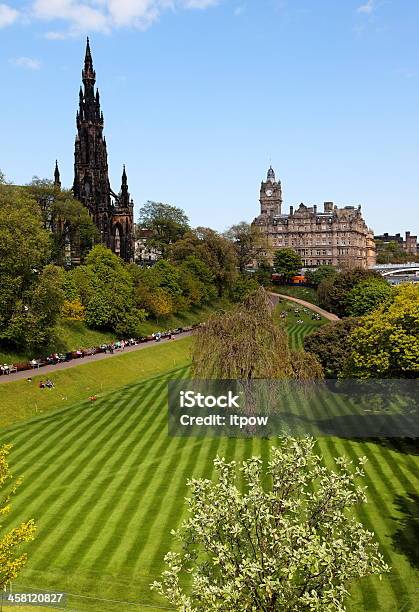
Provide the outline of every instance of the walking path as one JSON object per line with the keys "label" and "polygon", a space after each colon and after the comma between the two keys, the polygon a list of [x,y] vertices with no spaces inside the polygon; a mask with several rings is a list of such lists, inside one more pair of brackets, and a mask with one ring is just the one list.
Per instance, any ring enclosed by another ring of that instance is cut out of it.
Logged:
{"label": "walking path", "polygon": [[319,314],[329,321],[338,321],[340,320],[338,316],[327,311],[318,306],[304,300],[283,294],[279,294],[270,292],[270,296],[276,299],[272,300],[276,303],[281,299],[283,299],[294,302],[307,308]]}
{"label": "walking path", "polygon": [[[59,371],[79,366],[96,361],[117,357],[123,354],[143,349],[150,346],[154,346],[156,342],[149,342],[133,346],[127,347],[123,350],[119,350],[112,354],[108,353],[101,353],[53,365],[44,366],[38,369],[28,370],[18,372],[8,375],[0,376],[0,384],[3,384],[36,376],[42,376]],[[269,292],[274,304],[280,300],[278,299],[283,299],[294,302],[319,314],[329,321],[338,321],[339,317],[307,301],[287,295]],[[161,340],[160,343],[172,342],[191,335],[191,331],[184,332],[176,336],[174,340],[167,338]]]}
{"label": "walking path", "polygon": [[149,342],[127,347],[116,351],[112,354],[108,353],[99,353],[79,359],[74,359],[68,362],[63,362],[53,365],[44,366],[30,370],[21,371],[8,375],[4,375],[0,376],[0,384],[2,384],[37,376],[48,378],[48,374],[82,365],[96,361],[118,357],[124,354],[167,342],[172,342],[189,336],[193,333],[189,331],[176,335],[174,339],[166,338],[161,339],[159,343],[153,342]]}

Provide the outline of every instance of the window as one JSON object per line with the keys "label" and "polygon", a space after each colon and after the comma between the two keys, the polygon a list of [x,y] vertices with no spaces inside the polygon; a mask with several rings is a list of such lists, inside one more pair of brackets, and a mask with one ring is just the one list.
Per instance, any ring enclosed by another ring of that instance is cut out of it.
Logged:
{"label": "window", "polygon": [[117,255],[120,255],[121,249],[121,240],[120,231],[118,227],[116,227],[115,234],[114,250]]}

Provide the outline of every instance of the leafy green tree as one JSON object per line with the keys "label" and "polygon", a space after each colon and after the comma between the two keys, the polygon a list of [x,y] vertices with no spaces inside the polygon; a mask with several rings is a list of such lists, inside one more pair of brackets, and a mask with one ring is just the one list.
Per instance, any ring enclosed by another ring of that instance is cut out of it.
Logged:
{"label": "leafy green tree", "polygon": [[20,348],[34,348],[42,345],[51,339],[53,328],[64,297],[61,286],[63,279],[61,270],[53,266],[44,266],[51,257],[51,248],[50,235],[43,227],[41,214],[37,203],[24,188],[18,188],[2,184],[0,190],[0,342]]}
{"label": "leafy green tree", "polygon": [[210,302],[217,298],[217,289],[215,285],[215,276],[209,267],[200,259],[195,256],[191,255],[185,258],[180,265],[181,274],[190,274],[199,284],[202,295],[201,302],[204,303]]}
{"label": "leafy green tree", "polygon": [[64,301],[61,311],[61,316],[65,319],[76,321],[84,321],[85,317],[85,308],[79,299],[71,301],[67,300]]}
{"label": "leafy green tree", "polygon": [[241,274],[237,278],[232,286],[230,290],[230,294],[232,301],[238,303],[243,301],[247,297],[258,289],[258,283],[254,277]]}
{"label": "leafy green tree", "polygon": [[377,309],[361,319],[359,326],[354,329],[349,338],[350,356],[343,373],[345,377],[367,378],[417,378],[419,374],[419,285],[410,284],[401,286],[396,289],[394,299],[385,303]]}
{"label": "leafy green tree", "polygon": [[237,275],[238,261],[236,251],[233,244],[223,236],[209,228],[200,227],[186,233],[182,239],[173,244],[170,250],[170,257],[174,262],[181,264],[188,256],[193,256],[202,261],[212,272],[219,296],[221,296],[230,287]]}
{"label": "leafy green tree", "polygon": [[274,259],[274,267],[277,273],[283,277],[286,282],[290,281],[292,277],[298,275],[302,267],[302,261],[299,255],[291,248],[281,248],[275,252]]}
{"label": "leafy green tree", "polygon": [[271,285],[271,280],[273,268],[269,261],[265,258],[261,258],[258,264],[258,267],[255,273],[255,278],[259,284],[265,287]]}
{"label": "leafy green tree", "polygon": [[165,288],[172,297],[180,296],[182,293],[180,270],[172,263],[163,259],[157,262],[150,270],[150,276],[154,276],[155,280],[155,286]]}
{"label": "leafy green tree", "polygon": [[[0,592],[7,587],[8,584],[17,577],[27,561],[27,554],[21,551],[22,545],[34,539],[36,530],[35,524],[33,520],[29,520],[12,529],[11,531],[5,533],[0,523]],[[10,503],[12,498],[21,482],[21,480],[13,480],[9,467],[7,459],[11,449],[11,445],[2,445],[0,449],[0,520],[8,514],[11,508]]]}
{"label": "leafy green tree", "polygon": [[331,278],[335,276],[338,272],[334,266],[330,265],[321,265],[315,270],[308,270],[305,274],[306,279],[307,283],[317,288],[324,279]]}
{"label": "leafy green tree", "polygon": [[[263,611],[267,612],[344,611],[348,588],[352,582],[366,576],[379,575],[389,570],[371,533],[354,516],[354,510],[367,501],[364,487],[356,482],[364,476],[365,457],[359,459],[359,465],[354,468],[349,460],[341,457],[336,459],[336,471],[330,471],[322,465],[322,459],[314,451],[315,441],[309,438],[297,439],[287,438],[271,449],[270,462],[265,466],[261,458],[253,457],[242,462],[240,469],[234,461],[230,463],[219,457],[213,460],[218,480],[192,479],[188,481],[190,496],[187,500],[188,516],[174,534],[182,548],[182,552],[169,552],[165,558],[167,566],[160,582],[154,582],[152,587],[164,596],[175,609],[187,612],[212,612]],[[189,577],[190,588],[184,588],[184,580]]]}
{"label": "leafy green tree", "polygon": [[391,287],[387,281],[383,278],[372,278],[360,282],[353,287],[346,297],[346,311],[348,315],[356,317],[365,315],[371,312],[381,305],[392,299],[393,292]]}
{"label": "leafy green tree", "polygon": [[103,246],[97,245],[91,250],[86,259],[86,264],[71,272],[71,277],[77,287],[79,299],[85,308],[85,321],[91,328],[113,330],[121,335],[133,335],[137,333],[139,324],[145,319],[146,313],[140,308],[136,307],[134,296],[134,284],[129,269],[119,257]]}
{"label": "leafy green tree", "polygon": [[172,205],[158,202],[148,201],[140,210],[138,225],[138,229],[146,229],[152,231],[152,236],[147,239],[147,243],[161,253],[164,259],[167,255],[169,246],[182,238],[185,233],[189,230],[189,220],[184,211],[181,209]]}
{"label": "leafy green tree", "polygon": [[87,254],[94,244],[100,237],[96,226],[87,209],[82,203],[75,199],[70,190],[58,189],[51,180],[33,177],[31,183],[26,187],[31,196],[35,198],[41,208],[44,227],[52,232],[52,260],[59,265],[67,264],[65,250],[66,244],[69,240],[73,253],[83,262]]}
{"label": "leafy green tree", "polygon": [[266,256],[266,239],[263,235],[260,228],[246,222],[242,222],[232,226],[224,233],[225,237],[232,242],[236,250],[239,269],[241,273],[245,272],[246,268],[254,262],[260,261],[262,257]]}
{"label": "leafy green tree", "polygon": [[138,305],[145,309],[157,318],[166,316],[174,312],[185,310],[190,304],[186,296],[187,288],[182,283],[184,277],[179,267],[165,259],[161,259],[151,268],[144,268],[139,270],[136,274],[136,298]]}
{"label": "leafy green tree", "polygon": [[359,323],[357,319],[351,318],[345,318],[340,321],[332,322],[322,326],[317,330],[305,337],[304,342],[304,347],[307,352],[314,354],[322,365],[326,378],[336,379],[339,378],[349,357],[350,353],[349,339],[350,335]]}
{"label": "leafy green tree", "polygon": [[136,298],[138,306],[144,309],[154,317],[158,322],[161,317],[166,317],[174,312],[173,300],[169,292],[161,287],[156,287],[152,289],[144,285],[140,285],[136,290]]}
{"label": "leafy green tree", "polygon": [[348,296],[351,290],[359,283],[366,280],[375,279],[383,281],[382,277],[378,273],[374,271],[361,268],[355,268],[355,269],[343,271],[333,276],[325,278],[318,287],[317,292],[319,303],[321,306],[340,317],[349,316],[348,305]]}
{"label": "leafy green tree", "polygon": [[278,326],[273,319],[272,302],[264,289],[260,288],[257,291],[247,296],[241,304],[227,312],[213,317],[198,329],[192,353],[192,368],[194,377],[198,379],[235,379],[248,380],[258,378],[294,378],[309,379],[321,377],[323,372],[315,356],[302,352],[298,356],[289,348],[287,335],[284,329]]}

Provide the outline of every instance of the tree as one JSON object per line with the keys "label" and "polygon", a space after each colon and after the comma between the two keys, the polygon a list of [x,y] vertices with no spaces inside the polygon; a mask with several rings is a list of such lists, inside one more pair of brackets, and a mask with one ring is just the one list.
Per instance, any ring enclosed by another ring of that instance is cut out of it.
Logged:
{"label": "tree", "polygon": [[251,276],[247,276],[243,274],[240,274],[235,281],[230,290],[230,294],[232,301],[238,303],[243,301],[246,297],[255,292],[258,288],[258,283],[256,279]]}
{"label": "tree", "polygon": [[[337,458],[334,473],[322,466],[322,458],[314,453],[314,439],[295,439],[289,438],[271,449],[271,458],[266,468],[259,456],[244,460],[239,471],[235,462],[228,463],[218,456],[214,462],[218,480],[194,479],[188,481],[190,496],[187,500],[188,517],[174,534],[182,546],[182,552],[169,552],[165,558],[168,568],[163,574],[161,582],[154,582],[152,587],[164,596],[177,609],[186,612],[210,612],[263,611],[267,612],[344,611],[349,584],[356,579],[389,571],[372,533],[354,518],[354,508],[366,502],[365,488],[356,483],[364,474],[365,456],[356,468],[346,458]],[[191,586],[186,591],[183,580],[191,575]]]}
{"label": "tree", "polygon": [[[27,559],[27,554],[20,551],[21,545],[34,539],[36,528],[33,519],[20,524],[20,526],[13,528],[10,532],[1,534],[1,524],[0,527],[0,593],[13,580],[17,577],[21,569],[25,566]],[[20,483],[20,480],[14,481],[11,475],[7,459],[11,449],[11,445],[4,445],[0,447],[0,489],[2,489],[2,493],[0,497],[0,519],[10,512],[10,505],[11,499]]]}
{"label": "tree", "polygon": [[43,228],[41,214],[36,201],[31,197],[26,189],[2,185],[0,191],[0,340],[17,348],[34,348],[42,345],[50,340],[55,321],[59,313],[64,296],[60,284],[63,279],[61,270],[53,266],[44,266],[51,257],[51,245],[49,233]]}
{"label": "tree", "polygon": [[357,318],[346,318],[340,321],[332,322],[322,326],[318,329],[304,338],[304,347],[307,352],[314,354],[322,365],[326,378],[337,379],[341,374],[344,368],[346,362],[350,354],[349,339],[350,335],[359,323]]}
{"label": "tree", "polygon": [[170,253],[170,258],[175,262],[180,264],[188,257],[192,255],[203,262],[212,272],[219,296],[221,296],[231,285],[237,276],[237,270],[238,264],[237,255],[234,247],[230,241],[212,229],[199,227],[186,233],[182,239],[171,246]]}
{"label": "tree", "polygon": [[335,276],[338,272],[334,266],[330,265],[321,265],[315,270],[309,270],[305,273],[305,277],[308,284],[312,285],[313,287],[317,288],[324,279],[331,278]]}
{"label": "tree", "polygon": [[393,301],[388,301],[368,315],[360,319],[360,325],[354,329],[349,338],[350,356],[344,370],[344,377],[366,378],[417,378],[419,374],[419,285],[409,284],[397,287]]}
{"label": "tree", "polygon": [[272,270],[273,270],[272,266],[269,261],[265,258],[261,258],[258,264],[258,267],[255,273],[255,277],[258,283],[263,286],[267,286],[271,284]]}
{"label": "tree", "polygon": [[41,210],[45,228],[52,232],[52,260],[59,265],[68,265],[66,247],[70,244],[72,255],[83,261],[95,242],[99,241],[99,232],[93,220],[85,206],[73,197],[71,190],[57,189],[53,182],[47,179],[41,179],[35,176],[26,188],[31,196],[35,198]]}
{"label": "tree", "polygon": [[183,210],[177,207],[171,205],[158,202],[148,201],[140,210],[138,225],[139,229],[146,229],[152,231],[152,236],[147,239],[148,244],[158,250],[164,259],[167,255],[169,246],[182,238],[189,228],[189,220]]}
{"label": "tree", "polygon": [[65,319],[76,321],[84,321],[85,317],[85,308],[79,299],[72,300],[74,301],[66,300],[64,302],[61,311],[61,316]]}
{"label": "tree", "polygon": [[217,289],[215,286],[215,276],[209,267],[200,259],[195,256],[191,255],[185,258],[180,265],[181,274],[190,274],[198,282],[202,293],[201,302],[206,303],[214,300],[217,296]]}
{"label": "tree", "polygon": [[236,250],[239,268],[242,273],[245,272],[246,268],[255,261],[258,262],[266,251],[266,239],[263,235],[260,227],[244,222],[231,226],[224,234],[225,237],[232,242]]}
{"label": "tree", "polygon": [[[213,317],[198,329],[192,353],[192,369],[194,377],[198,379],[243,379],[248,380],[258,378],[297,378],[297,373],[294,369],[294,355],[288,345],[288,340],[285,330],[277,325],[273,319],[272,304],[268,295],[264,289],[260,288],[245,298],[241,304],[227,312]],[[314,356],[303,353],[298,360],[298,378],[318,378],[322,375],[321,367]],[[306,367],[302,368],[302,359]]]}
{"label": "tree", "polygon": [[349,316],[347,301],[349,292],[359,283],[364,280],[377,279],[383,281],[382,277],[377,272],[360,268],[344,271],[333,276],[325,278],[318,287],[317,293],[320,305],[340,317]]}
{"label": "tree", "polygon": [[153,316],[158,321],[160,317],[166,317],[173,313],[174,309],[173,305],[173,301],[168,291],[160,287],[157,287],[152,290],[144,285],[137,288],[136,297],[138,305],[143,308]]}
{"label": "tree", "polygon": [[85,319],[90,328],[112,330],[121,335],[126,336],[136,335],[138,331],[138,326],[146,317],[145,311],[136,306],[134,298],[134,282],[128,266],[119,257],[103,246],[97,245],[91,250],[86,259],[86,264],[72,271],[70,275],[77,288],[78,296],[85,310]]}
{"label": "tree", "polygon": [[281,275],[287,283],[292,277],[298,275],[302,267],[302,261],[299,255],[291,248],[283,248],[276,251],[274,258],[274,267],[277,273]]}
{"label": "tree", "polygon": [[346,310],[349,316],[357,317],[365,315],[371,312],[381,305],[392,299],[393,292],[392,288],[384,278],[372,278],[360,282],[353,287],[346,297]]}

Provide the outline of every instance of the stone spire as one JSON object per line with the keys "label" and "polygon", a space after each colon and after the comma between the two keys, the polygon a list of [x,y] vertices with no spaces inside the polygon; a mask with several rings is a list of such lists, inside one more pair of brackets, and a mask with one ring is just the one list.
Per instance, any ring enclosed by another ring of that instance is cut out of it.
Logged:
{"label": "stone spire", "polygon": [[58,165],[58,161],[56,160],[55,168],[54,173],[54,186],[59,189],[61,189],[61,186],[60,173]]}
{"label": "stone spire", "polygon": [[275,182],[275,173],[273,167],[272,169],[272,165],[271,164],[269,170],[268,168],[267,176],[267,180],[273,182]]}

